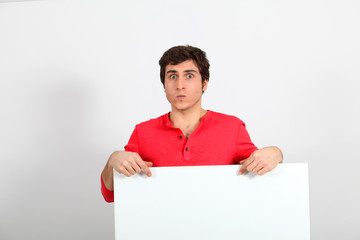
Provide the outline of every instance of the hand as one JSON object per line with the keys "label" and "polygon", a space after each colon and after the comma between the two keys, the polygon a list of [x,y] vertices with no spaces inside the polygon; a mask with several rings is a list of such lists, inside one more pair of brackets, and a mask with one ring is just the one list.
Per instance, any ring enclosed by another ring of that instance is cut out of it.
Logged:
{"label": "hand", "polygon": [[123,174],[129,177],[135,174],[136,173],[140,173],[142,169],[146,174],[149,177],[153,176],[149,168],[153,165],[153,163],[142,160],[138,153],[134,152],[118,151],[112,154],[109,159],[109,165],[118,172]]}
{"label": "hand", "polygon": [[279,148],[275,147],[266,147],[255,151],[251,154],[249,158],[240,161],[240,164],[242,164],[242,166],[239,171],[240,175],[244,174],[246,170],[247,171],[257,173],[257,174],[262,175],[270,171],[276,167],[278,163],[282,162],[283,157],[281,152]]}

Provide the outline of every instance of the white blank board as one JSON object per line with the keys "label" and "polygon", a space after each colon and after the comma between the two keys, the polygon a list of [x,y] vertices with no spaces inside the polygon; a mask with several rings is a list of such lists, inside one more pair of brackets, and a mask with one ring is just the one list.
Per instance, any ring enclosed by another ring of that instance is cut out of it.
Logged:
{"label": "white blank board", "polygon": [[199,239],[216,240],[224,239],[229,240],[237,239],[254,240],[310,240],[309,192],[308,173],[308,165],[304,163],[279,164],[274,170],[262,176],[249,173],[242,175],[238,175],[239,165],[218,166],[168,167],[151,168],[153,176],[148,179],[144,173],[135,175],[129,178],[114,171],[114,186],[115,200],[114,204],[115,216],[115,240],[124,240],[152,239],[161,240],[195,240]]}

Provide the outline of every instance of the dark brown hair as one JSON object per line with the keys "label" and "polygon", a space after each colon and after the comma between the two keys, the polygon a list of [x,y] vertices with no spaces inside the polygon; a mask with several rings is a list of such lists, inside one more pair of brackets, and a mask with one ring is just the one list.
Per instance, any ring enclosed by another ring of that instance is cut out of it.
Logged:
{"label": "dark brown hair", "polygon": [[169,49],[165,52],[159,61],[160,69],[160,76],[162,84],[164,85],[165,77],[165,70],[166,66],[170,64],[172,65],[176,65],[183,62],[187,60],[193,60],[196,64],[200,72],[202,79],[202,83],[209,79],[210,75],[209,70],[210,65],[205,52],[198,48],[188,45],[184,46],[176,46]]}

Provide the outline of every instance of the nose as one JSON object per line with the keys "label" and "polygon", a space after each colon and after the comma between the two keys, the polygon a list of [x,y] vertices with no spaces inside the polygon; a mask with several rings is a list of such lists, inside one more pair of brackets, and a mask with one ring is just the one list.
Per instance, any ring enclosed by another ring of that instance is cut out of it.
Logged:
{"label": "nose", "polygon": [[176,88],[180,90],[185,88],[185,81],[183,77],[179,77],[177,80],[176,84]]}

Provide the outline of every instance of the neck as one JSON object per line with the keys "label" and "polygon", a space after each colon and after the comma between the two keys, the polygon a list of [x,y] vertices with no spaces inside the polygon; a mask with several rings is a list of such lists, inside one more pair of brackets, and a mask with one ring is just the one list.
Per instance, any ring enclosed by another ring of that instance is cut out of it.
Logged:
{"label": "neck", "polygon": [[196,110],[194,110],[180,111],[172,109],[171,113],[170,114],[170,120],[172,124],[175,128],[180,128],[184,134],[187,139],[193,131],[197,128],[202,119],[205,115],[207,112],[207,110],[200,108]]}

